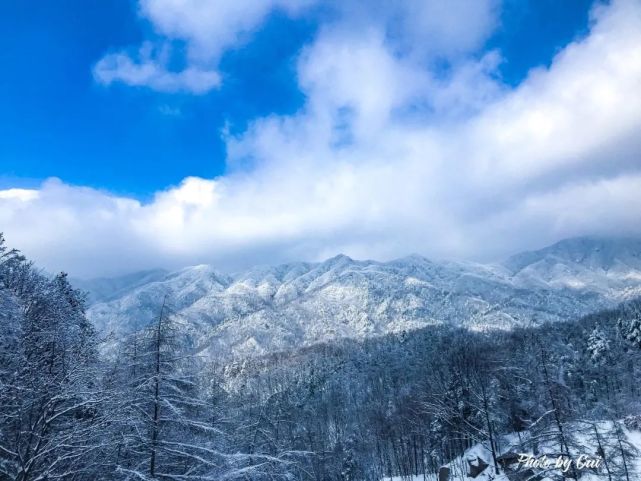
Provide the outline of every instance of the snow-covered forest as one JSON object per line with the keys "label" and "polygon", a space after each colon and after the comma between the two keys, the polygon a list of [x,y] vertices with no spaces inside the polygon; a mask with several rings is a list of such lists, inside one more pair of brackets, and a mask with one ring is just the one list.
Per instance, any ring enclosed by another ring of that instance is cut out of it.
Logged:
{"label": "snow-covered forest", "polygon": [[[218,357],[195,349],[188,327],[174,312],[171,297],[159,298],[154,322],[118,340],[98,333],[86,316],[85,295],[72,287],[65,274],[46,276],[19,253],[0,244],[0,479],[27,481],[74,480],[376,480],[401,476],[435,479],[440,475],[459,480],[477,472],[479,459],[487,479],[580,479],[639,480],[635,434],[641,429],[641,303],[632,300],[615,309],[537,327],[479,332],[452,326],[435,326],[368,339],[342,339],[294,350],[253,357]],[[509,457],[514,453],[602,456],[605,462],[598,472],[577,470],[515,473]],[[457,472],[453,464],[475,450],[486,453]]]}
{"label": "snow-covered forest", "polygon": [[0,481],[636,481],[641,479],[641,0],[5,0],[0,2]]}

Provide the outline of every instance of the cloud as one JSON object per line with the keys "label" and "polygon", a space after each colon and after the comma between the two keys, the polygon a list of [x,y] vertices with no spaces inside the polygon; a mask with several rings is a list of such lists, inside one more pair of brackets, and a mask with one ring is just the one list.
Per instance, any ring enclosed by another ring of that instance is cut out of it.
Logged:
{"label": "cloud", "polygon": [[[496,25],[497,0],[454,0],[445,7],[440,0],[387,2],[383,0],[336,0],[323,2],[310,0],[139,0],[139,16],[153,26],[153,33],[140,47],[107,54],[94,65],[94,77],[97,82],[107,85],[118,82],[137,87],[143,86],[162,92],[188,92],[202,94],[220,86],[222,78],[217,71],[218,63],[225,52],[247,43],[272,12],[279,12],[294,19],[307,14],[320,24],[332,24],[335,29],[357,32],[362,28],[374,27],[383,31],[388,40],[396,42],[396,47],[412,54],[449,56],[477,49]],[[177,56],[184,66],[177,70],[169,68]],[[460,14],[461,10],[469,13],[464,19]]]}
{"label": "cloud", "polygon": [[188,55],[190,59],[206,61],[219,58],[224,50],[245,41],[273,10],[279,10],[290,16],[296,16],[313,4],[313,0],[267,0],[259,2],[252,0],[140,0],[139,5],[141,15],[152,23],[157,33],[167,38],[184,40],[188,45]]}
{"label": "cloud", "polygon": [[[132,56],[129,51],[110,53],[98,61],[94,68],[94,78],[100,83],[107,85],[118,82],[133,86],[142,86],[163,92],[187,92],[202,94],[220,86],[220,75],[217,71],[217,63],[225,50],[246,41],[249,36],[264,20],[271,11],[278,9],[290,15],[295,15],[309,2],[289,0],[266,0],[257,2],[253,0],[139,0],[139,15],[153,26],[155,35],[139,48],[137,56]],[[185,67],[174,71],[169,68],[173,55],[181,55],[173,45],[174,41],[186,45]]]}
{"label": "cloud", "polygon": [[446,77],[426,67],[424,52],[399,51],[387,24],[373,22],[356,36],[343,19],[324,25],[313,42],[300,53],[297,69],[299,85],[308,101],[297,114],[256,119],[243,135],[227,137],[229,173],[215,179],[187,178],[178,185],[157,193],[148,203],[51,180],[29,193],[0,193],[0,223],[10,242],[49,269],[65,268],[78,275],[111,274],[162,265],[172,268],[206,261],[229,270],[257,263],[319,259],[341,252],[360,258],[390,258],[416,252],[432,256],[491,259],[579,234],[641,235],[641,61],[641,3],[621,0],[595,9],[589,35],[568,45],[554,59],[549,68],[533,70],[519,87],[509,89],[496,80],[497,51],[476,55],[451,54],[451,68]]}
{"label": "cloud", "polygon": [[0,190],[0,199],[13,200],[26,201],[33,200],[38,198],[38,191],[30,189],[11,188],[4,190]]}
{"label": "cloud", "polygon": [[93,70],[94,78],[100,83],[107,85],[117,82],[121,82],[131,86],[148,87],[161,92],[189,92],[195,94],[203,94],[220,85],[220,75],[215,71],[196,66],[189,66],[178,72],[169,71],[162,60],[153,56],[152,49],[148,43],[141,48],[138,61],[134,61],[129,55],[122,53],[113,53],[102,58],[95,66]]}
{"label": "cloud", "polygon": [[396,50],[404,50],[423,58],[437,56],[451,58],[479,49],[497,26],[500,7],[500,0],[453,0],[446,2],[435,0],[416,1],[412,0],[401,0],[394,2],[383,0],[339,0],[331,3],[335,9],[341,13],[338,25],[349,31],[358,32],[358,27],[375,25],[379,28],[383,29]]}

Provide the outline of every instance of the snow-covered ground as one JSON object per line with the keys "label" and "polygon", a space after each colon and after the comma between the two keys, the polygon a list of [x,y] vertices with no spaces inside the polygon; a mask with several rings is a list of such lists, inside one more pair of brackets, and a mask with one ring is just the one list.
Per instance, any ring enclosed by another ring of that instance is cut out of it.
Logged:
{"label": "snow-covered ground", "polygon": [[[633,454],[626,458],[629,480],[641,480],[641,431],[626,429],[621,421],[619,424],[622,443],[620,446],[612,422],[606,421],[569,424],[566,429],[572,438],[570,456],[582,481],[601,481],[608,478],[608,468],[612,473],[612,479],[625,479],[622,471],[617,477],[613,472],[622,470],[621,446]],[[519,477],[517,473],[523,473],[529,468],[525,464],[513,463],[506,469],[501,465],[499,475],[495,470],[489,443],[479,443],[468,449],[464,453],[442,467],[450,470],[448,481],[512,481],[516,479],[527,479],[528,475]],[[564,464],[557,464],[559,450],[555,434],[546,432],[553,435],[545,442],[537,442],[537,454],[532,451],[533,436],[525,431],[520,437],[513,433],[501,437],[498,457],[510,453],[529,455],[538,460],[545,456],[550,461],[547,469],[534,467],[531,475],[536,473],[542,477],[532,478],[541,481],[557,481],[564,468]],[[606,453],[605,460],[610,462],[607,468],[602,460],[599,468],[594,471],[586,467],[577,467],[577,462],[583,454],[587,459],[596,460],[604,458],[598,454],[599,440]],[[387,477],[380,481],[439,481],[438,472],[418,475]],[[471,466],[480,466],[487,465],[477,476],[470,476]],[[595,427],[599,434],[598,442],[594,433]],[[566,464],[566,468],[569,473],[570,466]]]}

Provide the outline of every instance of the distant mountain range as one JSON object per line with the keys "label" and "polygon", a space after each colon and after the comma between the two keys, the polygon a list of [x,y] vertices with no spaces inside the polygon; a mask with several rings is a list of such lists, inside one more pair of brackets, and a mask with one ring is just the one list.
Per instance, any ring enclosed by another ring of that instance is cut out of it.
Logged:
{"label": "distant mountain range", "polygon": [[176,272],[148,271],[113,279],[77,281],[75,285],[90,292],[89,316],[101,331],[123,334],[147,325],[158,313],[162,299],[167,294],[173,312],[184,322],[199,349],[225,353],[254,354],[286,349],[342,337],[361,338],[446,323],[477,329],[507,329],[517,326],[574,318],[641,295],[641,239],[623,239],[575,238],[562,241],[538,251],[520,253],[498,264],[444,261],[438,263],[416,255],[388,262],[359,261],[340,255],[320,263],[294,263],[271,267],[258,267],[233,275],[221,274],[209,265],[192,266]]}

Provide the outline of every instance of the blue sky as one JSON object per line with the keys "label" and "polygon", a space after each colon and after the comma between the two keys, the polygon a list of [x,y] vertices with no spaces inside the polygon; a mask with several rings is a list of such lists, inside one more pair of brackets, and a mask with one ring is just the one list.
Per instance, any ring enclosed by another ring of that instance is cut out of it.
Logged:
{"label": "blue sky", "polygon": [[0,226],[10,242],[48,269],[65,269],[82,276],[109,275],[159,266],[170,268],[205,262],[231,270],[258,263],[321,259],[341,252],[359,258],[387,259],[412,253],[486,261],[576,235],[641,235],[641,141],[636,134],[641,127],[641,0],[586,1],[520,0],[321,0],[62,0],[54,2],[27,1],[0,4],[1,65],[0,96]]}
{"label": "blue sky", "polygon": [[141,88],[133,89],[117,85],[107,88],[94,82],[92,67],[105,53],[140,42],[150,25],[138,17],[136,3],[128,0],[63,0],[59,2],[32,1],[3,3],[0,7],[0,29],[5,47],[0,54],[4,72],[0,94],[0,127],[4,140],[0,146],[1,186],[33,186],[49,177],[57,177],[72,184],[87,185],[144,198],[156,190],[178,182],[188,175],[213,177],[225,169],[225,148],[220,136],[222,128],[242,129],[253,118],[271,113],[288,113],[302,106],[302,97],[294,82],[293,57],[313,31],[313,26],[305,22],[292,22],[277,13],[258,30],[248,45],[228,54],[220,65],[227,79],[222,89],[198,96],[182,93],[158,93]]}
{"label": "blue sky", "polygon": [[[226,125],[234,132],[243,131],[251,120],[270,114],[290,114],[305,104],[295,79],[296,54],[314,37],[320,23],[311,15],[293,21],[276,10],[239,46],[224,54],[219,67],[225,79],[220,89],[196,96],[186,93],[166,93],[118,85],[106,87],[93,81],[92,67],[104,54],[140,43],[153,27],[137,13],[137,4],[129,0],[68,0],[49,2],[29,1],[2,3],[0,14],[0,30],[4,39],[0,59],[4,71],[0,93],[0,129],[4,140],[0,146],[1,186],[35,186],[48,177],[56,177],[75,185],[85,185],[146,199],[155,191],[178,183],[187,176],[214,177],[225,172],[225,144],[220,135]],[[552,1],[507,0],[501,10],[499,26],[480,51],[497,47],[504,56],[497,73],[508,84],[517,85],[533,66],[548,64],[555,53],[577,36],[586,34],[591,2],[584,0]]]}

